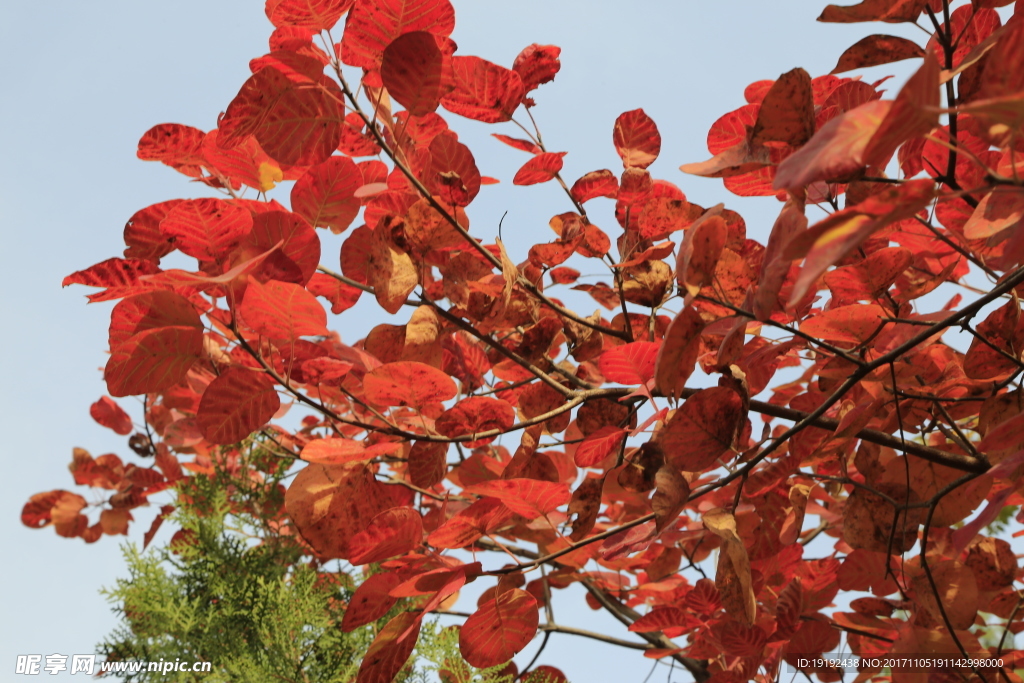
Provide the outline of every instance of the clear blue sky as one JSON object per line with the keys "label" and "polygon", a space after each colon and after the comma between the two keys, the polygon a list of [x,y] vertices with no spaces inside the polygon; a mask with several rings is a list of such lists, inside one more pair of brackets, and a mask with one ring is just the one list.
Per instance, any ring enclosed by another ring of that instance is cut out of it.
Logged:
{"label": "clear blue sky", "polygon": [[[101,377],[110,304],[85,305],[85,288],[60,289],[63,276],[122,252],[122,226],[135,210],[162,200],[210,194],[162,165],[135,159],[139,135],[156,123],[177,122],[210,129],[248,75],[248,60],[264,53],[270,30],[260,2],[179,0],[172,2],[5,2],[0,7],[0,52],[3,58],[3,103],[0,107],[0,271],[4,328],[0,360],[6,385],[0,408],[5,475],[0,504],[0,531],[4,550],[0,666],[4,680],[13,680],[16,654],[89,653],[116,622],[97,590],[125,574],[117,537],[106,537],[92,545],[23,527],[17,517],[30,494],[55,488],[74,488],[67,467],[74,446],[131,457],[124,439],[92,422],[87,407],[105,392]],[[720,181],[683,176],[679,164],[706,159],[705,135],[716,117],[743,104],[743,87],[802,65],[814,76],[829,72],[842,50],[873,31],[918,38],[924,35],[912,27],[816,24],[824,2],[793,0],[785,3],[640,0],[633,8],[608,0],[456,0],[458,50],[509,66],[520,49],[533,42],[562,46],[562,69],[554,82],[540,87],[535,113],[550,151],[568,151],[563,174],[571,180],[588,171],[619,166],[611,141],[612,122],[620,112],[642,106],[659,126],[665,143],[652,173],[680,185],[692,201],[708,206],[722,200],[745,215],[750,235],[763,241],[780,205],[773,199],[741,200],[723,191]],[[503,233],[514,260],[522,260],[530,244],[546,237],[547,218],[568,208],[552,185],[511,190],[511,177],[527,156],[486,137],[491,131],[516,135],[511,123],[492,128],[450,115],[448,119],[473,150],[482,173],[503,179],[501,186],[485,187],[470,213],[474,234],[490,238],[507,209]],[[556,634],[542,661],[562,667],[572,681],[642,682],[651,665],[637,653]],[[606,622],[574,597],[555,605],[560,623],[600,629]],[[346,313],[340,330],[352,342],[382,319],[367,305]],[[156,510],[139,508],[130,539],[138,542]],[[895,72],[893,92],[906,75],[905,67],[870,69],[868,79]],[[337,239],[324,248],[324,265],[335,265]],[[598,225],[615,226],[607,205]],[[84,680],[83,676],[47,676],[46,680]],[[138,417],[138,406],[127,400],[121,402]],[[608,624],[609,632],[624,637],[620,626]]]}

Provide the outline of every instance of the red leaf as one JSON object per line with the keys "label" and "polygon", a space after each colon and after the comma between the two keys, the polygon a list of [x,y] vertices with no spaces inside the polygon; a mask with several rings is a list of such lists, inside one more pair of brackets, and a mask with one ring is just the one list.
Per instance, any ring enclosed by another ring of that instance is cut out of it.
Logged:
{"label": "red leaf", "polygon": [[871,21],[883,21],[889,23],[912,22],[918,18],[929,0],[863,0],[859,4],[848,6],[828,5],[817,20],[823,22],[849,23]]}
{"label": "red leaf", "polygon": [[803,68],[796,68],[780,76],[772,85],[762,100],[754,125],[750,132],[748,139],[751,146],[760,147],[770,142],[781,143],[794,147],[800,146],[810,139],[815,130],[815,119],[812,84],[809,74]]}
{"label": "red leaf", "polygon": [[575,464],[580,467],[593,467],[598,466],[613,453],[617,453],[626,436],[626,430],[615,426],[608,425],[601,428],[587,436],[577,447],[574,457]]}
{"label": "red leaf", "polygon": [[223,149],[218,146],[219,131],[213,130],[208,133],[204,139],[202,149],[206,164],[214,175],[222,175],[233,188],[244,184],[262,192],[272,189],[282,178],[283,172],[279,164],[267,155],[254,137],[248,136],[232,149]]}
{"label": "red leaf", "polygon": [[515,513],[532,520],[542,516],[569,502],[572,497],[567,484],[529,479],[518,478],[516,479],[494,480],[476,484],[465,489],[467,493],[496,498]]}
{"label": "red leaf", "polygon": [[389,595],[390,591],[402,582],[401,576],[393,572],[383,572],[369,577],[359,585],[345,609],[344,615],[341,627],[344,632],[350,632],[382,617],[394,606],[398,599]]}
{"label": "red leaf", "polygon": [[664,449],[668,463],[679,470],[686,472],[701,472],[710,467],[720,458],[730,453],[741,421],[745,416],[740,397],[730,389],[722,387],[714,387],[696,392],[674,414],[656,436],[657,443]]}
{"label": "red leaf", "polygon": [[438,36],[424,31],[414,31],[399,36],[384,50],[381,68],[381,76],[384,85],[393,99],[405,107],[412,116],[423,116],[436,110],[445,91],[443,79],[443,68],[445,56],[438,44]]}
{"label": "red leaf", "polygon": [[453,57],[453,77],[455,85],[454,89],[442,97],[441,103],[447,111],[487,123],[495,123],[510,120],[514,112],[522,101],[525,91],[522,80],[516,72],[474,56]]}
{"label": "red leaf", "polygon": [[424,441],[417,441],[412,446],[408,455],[409,476],[412,483],[421,488],[430,488],[441,482],[447,472],[446,454],[448,450],[448,444],[444,443]]}
{"label": "red leaf", "polygon": [[306,29],[312,32],[318,32],[331,29],[342,15],[352,6],[354,0],[268,0],[265,9],[267,17],[275,27],[281,27],[288,26]]}
{"label": "red leaf", "polygon": [[124,297],[150,287],[140,280],[140,276],[151,275],[160,272],[159,267],[149,260],[127,260],[112,258],[67,276],[62,282],[62,286],[74,284],[105,288],[105,290],[88,296],[90,303]]}
{"label": "red leaf", "polygon": [[313,294],[297,284],[272,280],[263,285],[255,280],[249,280],[239,312],[245,323],[257,333],[274,340],[293,341],[303,336],[326,336],[328,332],[326,326],[326,313]]}
{"label": "red leaf", "polygon": [[133,426],[131,418],[118,404],[108,397],[104,396],[90,406],[90,415],[99,424],[111,429],[120,435],[126,435],[132,432]]}
{"label": "red leaf", "polygon": [[450,36],[455,26],[454,10],[449,0],[357,0],[348,17],[340,47],[340,55],[343,63],[375,71],[381,64],[385,50],[398,36],[415,31],[424,31],[443,37]]}
{"label": "red leaf", "polygon": [[489,497],[477,501],[448,520],[431,532],[427,539],[429,545],[439,548],[453,549],[465,547],[474,543],[483,536],[500,528],[510,521],[515,514],[497,498]]}
{"label": "red leaf", "polygon": [[543,152],[543,150],[531,141],[515,138],[500,134],[492,133],[491,135],[500,141],[514,148],[534,154],[538,154]]}
{"label": "red leaf", "polygon": [[360,565],[383,561],[388,558],[404,554],[419,545],[422,540],[423,528],[421,515],[414,509],[407,507],[397,507],[380,513],[372,520],[369,526],[353,536],[350,542],[350,553],[349,562],[354,565]]}
{"label": "red leaf", "polygon": [[427,404],[451,399],[458,393],[456,385],[449,375],[427,364],[413,361],[387,363],[366,374],[363,386],[365,400],[376,405],[389,406],[398,406],[407,405],[419,408]]}
{"label": "red leaf", "polygon": [[466,206],[477,196],[481,183],[481,177],[473,156],[468,147],[459,142],[456,134],[450,131],[445,131],[434,137],[429,147],[431,157],[427,180],[427,185],[435,195],[439,195],[448,203],[458,206]]}
{"label": "red leaf", "polygon": [[161,233],[172,240],[175,247],[184,253],[203,261],[214,261],[223,259],[252,229],[253,219],[249,211],[219,199],[204,198],[182,202],[173,207],[160,224]]}
{"label": "red leaf", "polygon": [[832,70],[832,74],[840,73],[856,69],[886,64],[912,58],[924,57],[925,52],[918,44],[908,39],[895,36],[875,34],[865,37],[846,50],[840,57],[836,67]]}
{"label": "red leaf", "polygon": [[692,629],[703,623],[691,614],[682,608],[671,606],[663,606],[655,608],[631,624],[627,630],[640,633],[669,630],[667,629],[680,628]]}
{"label": "red leaf", "polygon": [[472,665],[479,668],[491,667],[507,662],[530,642],[536,633],[539,622],[536,598],[524,590],[514,588],[485,601],[475,613],[468,618],[461,628],[459,643],[462,656]]}
{"label": "red leaf", "polygon": [[654,373],[657,387],[666,398],[675,399],[681,396],[681,392],[694,369],[700,350],[700,338],[704,327],[704,323],[698,311],[690,306],[678,313],[665,332],[665,337],[656,357]]}
{"label": "red leaf", "polygon": [[160,124],[147,131],[139,141],[137,155],[139,159],[159,161],[190,177],[201,177],[204,160],[201,149],[205,133],[196,128],[179,124]]}
{"label": "red leaf", "polygon": [[361,203],[355,195],[356,190],[364,184],[360,170],[350,158],[342,156],[334,156],[324,162],[309,168],[296,182],[291,191],[291,205],[294,212],[302,217],[313,227],[327,227],[337,234],[348,228],[358,213]]}
{"label": "red leaf", "polygon": [[854,304],[828,310],[808,318],[801,323],[800,330],[815,337],[831,341],[862,343],[877,333],[882,324],[881,317],[887,317],[886,311],[881,306],[870,304]]}
{"label": "red leaf", "polygon": [[614,198],[618,195],[619,186],[617,177],[608,169],[589,172],[577,180],[573,185],[570,191],[571,196],[578,202],[583,203],[597,197],[605,197]]}
{"label": "red leaf", "polygon": [[641,341],[617,346],[604,352],[598,359],[598,364],[602,373],[608,381],[626,385],[639,384],[645,384],[654,377],[655,364],[661,343]]}
{"label": "red leaf", "polygon": [[[437,432],[448,437],[454,437],[479,433],[494,430],[508,430],[515,422],[515,409],[504,400],[485,397],[471,397],[461,401],[437,418],[435,425]],[[496,437],[474,440],[465,444],[469,448],[476,448],[492,442]]]}
{"label": "red leaf", "polygon": [[546,182],[554,178],[562,168],[563,163],[562,158],[568,153],[562,152],[556,153],[547,152],[538,154],[531,159],[518,170],[513,180],[514,185],[531,185]]}
{"label": "red leaf", "polygon": [[203,331],[195,327],[187,326],[165,326],[145,330],[132,336],[129,340],[113,348],[104,370],[104,376],[110,396],[118,397],[156,392],[172,387],[184,379],[192,365],[203,355]]}
{"label": "red leaf", "polygon": [[542,84],[552,81],[559,70],[560,66],[559,56],[561,49],[553,45],[546,45],[532,44],[522,50],[513,63],[513,70],[519,74],[524,85],[526,92],[530,92]]}
{"label": "red leaf", "polygon": [[[420,614],[409,612],[402,612],[392,619],[378,634],[366,652],[361,663],[357,678],[357,683],[391,683],[410,657],[417,641],[421,622]],[[400,637],[412,629],[404,638]]]}
{"label": "red leaf", "polygon": [[616,120],[613,132],[613,142],[625,168],[633,167],[646,168],[652,164],[657,158],[661,148],[661,136],[653,120],[641,109],[637,109],[621,114]]}
{"label": "red leaf", "polygon": [[129,259],[143,259],[158,263],[163,256],[174,250],[174,246],[171,242],[160,230],[159,226],[162,221],[171,210],[184,200],[171,200],[149,206],[135,213],[127,222],[124,229],[124,240],[127,247],[124,252],[124,256]]}
{"label": "red leaf", "polygon": [[323,297],[331,303],[331,312],[336,315],[341,313],[355,305],[362,293],[362,290],[347,284],[333,277],[323,273],[315,273],[307,285],[308,291],[317,296]]}
{"label": "red leaf", "polygon": [[280,408],[280,401],[273,383],[261,373],[240,367],[230,367],[210,383],[203,394],[196,417],[197,424],[204,438],[215,444],[235,444],[265,425]]}
{"label": "red leaf", "polygon": [[307,58],[319,67],[320,72],[316,80],[302,81],[272,66],[261,69],[247,80],[219,122],[218,147],[229,149],[242,144],[251,134],[271,158],[284,165],[308,165],[323,162],[338,148],[344,123],[343,94],[335,82],[322,73],[323,65],[311,58]]}
{"label": "red leaf", "polygon": [[285,211],[272,210],[258,215],[254,218],[252,232],[241,242],[239,257],[250,258],[263,253],[280,244],[276,252],[263,262],[255,274],[260,281],[272,279],[304,285],[309,282],[319,265],[320,253],[320,241],[314,229],[299,215]]}
{"label": "red leaf", "polygon": [[185,297],[170,291],[151,291],[130,297],[118,303],[111,313],[108,342],[112,351],[135,335],[151,329],[172,326],[186,326],[195,328],[200,332],[203,328],[202,321],[192,304]]}

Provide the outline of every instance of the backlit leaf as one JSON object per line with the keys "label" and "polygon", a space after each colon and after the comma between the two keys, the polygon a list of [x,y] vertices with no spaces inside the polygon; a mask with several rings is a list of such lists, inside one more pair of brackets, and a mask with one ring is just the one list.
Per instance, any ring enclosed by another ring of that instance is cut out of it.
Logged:
{"label": "backlit leaf", "polygon": [[449,375],[433,367],[420,362],[407,361],[388,363],[373,370],[365,376],[363,387],[365,399],[373,404],[385,406],[406,406],[421,407],[427,404],[449,400],[457,394],[457,387]]}
{"label": "backlit leaf", "polygon": [[882,324],[882,317],[887,315],[881,306],[870,304],[855,304],[828,310],[806,319],[800,326],[801,331],[818,338],[831,341],[863,343],[878,331]]}
{"label": "backlit leaf", "polygon": [[809,140],[815,129],[813,96],[810,76],[805,70],[798,68],[779,76],[763,98],[754,126],[750,133],[749,140],[751,144],[759,146],[769,142],[782,143],[795,147],[802,145]]}
{"label": "backlit leaf", "polygon": [[546,182],[554,178],[562,168],[562,160],[566,153],[562,152],[556,153],[545,152],[536,155],[518,170],[513,180],[514,185],[531,185]]}
{"label": "backlit leaf", "polygon": [[614,347],[603,353],[598,360],[598,365],[602,373],[608,381],[627,385],[638,384],[644,384],[654,377],[655,363],[661,344],[657,342],[640,341]]}
{"label": "backlit leaf", "polygon": [[573,185],[570,191],[573,198],[578,202],[583,203],[597,197],[608,197],[613,198],[617,195],[619,186],[617,177],[609,170],[604,169],[602,170],[589,172],[577,180]]}
{"label": "backlit leaf", "polygon": [[403,581],[398,574],[391,572],[382,572],[368,577],[359,585],[345,609],[341,627],[344,632],[350,632],[382,617],[394,606],[398,599],[390,596],[389,592]]}
{"label": "backlit leaf", "polygon": [[372,472],[360,462],[341,465],[327,465],[311,464],[299,471],[285,493],[285,503],[289,514],[302,536],[321,557],[344,559],[348,557],[350,539],[378,514],[394,505],[384,485],[377,482]]}
{"label": "backlit leaf", "polygon": [[454,10],[449,0],[356,0],[347,20],[343,37],[340,43],[340,55],[343,63],[375,71],[380,67],[385,49],[400,35],[417,31],[424,31],[447,38],[452,32],[455,25]]}
{"label": "backlit leaf", "polygon": [[246,236],[252,228],[253,220],[250,212],[220,199],[204,198],[179,203],[170,211],[160,224],[160,232],[170,238],[177,249],[188,255],[204,261],[220,260]]}
{"label": "backlit leaf", "polygon": [[513,63],[513,70],[519,74],[527,92],[534,90],[541,84],[552,82],[560,67],[559,57],[561,50],[558,46],[531,44],[519,53]]}
{"label": "backlit leaf", "polygon": [[347,229],[358,213],[361,203],[354,193],[363,184],[362,175],[356,165],[350,158],[342,156],[333,156],[324,162],[309,168],[297,181],[291,190],[291,205],[294,212],[301,216],[313,227],[326,227],[336,234]]}
{"label": "backlit leaf", "polygon": [[473,485],[467,488],[465,492],[498,499],[514,512],[528,519],[534,519],[544,515],[569,502],[571,497],[567,484],[520,478],[514,479],[494,480]]}
{"label": "backlit leaf", "polygon": [[[435,430],[445,436],[452,437],[475,434],[492,430],[508,430],[515,422],[515,409],[504,400],[485,397],[470,397],[461,401],[438,417],[435,423]],[[495,437],[468,442],[466,447],[479,447],[493,441]]]}
{"label": "backlit leaf", "polygon": [[301,28],[316,32],[331,29],[339,19],[353,5],[353,0],[268,0],[265,9],[267,17],[275,27],[289,26]]}
{"label": "backlit leaf", "polygon": [[423,531],[421,515],[414,509],[407,507],[396,507],[378,514],[368,526],[351,538],[350,545],[350,553],[349,562],[354,565],[360,565],[383,561],[388,558],[404,554],[421,544]]}
{"label": "backlit leaf", "polygon": [[203,350],[203,330],[188,326],[163,326],[144,330],[113,349],[104,370],[104,377],[110,395],[117,397],[161,391],[177,384],[184,379],[190,368],[201,357]]}
{"label": "backlit leaf", "polygon": [[210,383],[203,395],[196,418],[200,431],[209,442],[217,444],[230,444],[237,443],[265,425],[280,408],[280,400],[272,381],[259,372],[239,367],[230,367]]}
{"label": "backlit leaf", "polygon": [[303,336],[327,336],[326,313],[313,294],[297,284],[272,280],[263,285],[252,279],[248,284],[239,312],[247,325],[258,333],[271,339],[291,341]]}
{"label": "backlit leaf", "polygon": [[442,97],[441,103],[448,111],[473,119],[489,123],[508,121],[521,102],[525,92],[522,80],[516,72],[474,56],[457,57],[453,58],[453,77],[455,85],[454,89]]}
{"label": "backlit leaf", "polygon": [[590,434],[577,446],[574,458],[576,465],[580,467],[591,467],[598,466],[614,453],[618,453],[621,445],[624,441],[627,434],[626,430],[616,426],[607,425]]}
{"label": "backlit leaf", "polygon": [[859,4],[848,6],[828,5],[819,17],[817,21],[828,22],[847,23],[871,21],[882,21],[890,23],[913,22],[918,18],[927,4],[927,0],[863,0]]}
{"label": "backlit leaf", "polygon": [[657,158],[661,148],[661,136],[654,121],[641,109],[637,109],[621,114],[616,120],[613,131],[613,140],[616,150],[623,162],[623,166],[627,168],[631,167],[646,168],[652,164]]}
{"label": "backlit leaf", "polygon": [[108,397],[104,396],[90,406],[90,416],[99,424],[109,428],[121,435],[127,435],[132,432],[133,426],[131,418],[118,404]]}
{"label": "backlit leaf", "polygon": [[700,338],[704,323],[698,311],[692,307],[687,307],[675,316],[665,333],[665,338],[656,358],[655,371],[656,386],[661,393],[668,398],[675,399],[679,397],[694,369],[700,350]]}
{"label": "backlit leaf", "polygon": [[536,599],[524,590],[512,588],[481,604],[478,610],[471,615],[461,627],[459,642],[461,654],[471,665],[480,668],[495,666],[508,661],[532,640],[537,630],[539,619]]}
{"label": "backlit leaf", "polygon": [[190,177],[198,177],[202,175],[202,167],[205,161],[202,154],[202,144],[206,133],[196,128],[179,124],[162,124],[149,129],[139,141],[137,155],[139,159],[159,161]]}

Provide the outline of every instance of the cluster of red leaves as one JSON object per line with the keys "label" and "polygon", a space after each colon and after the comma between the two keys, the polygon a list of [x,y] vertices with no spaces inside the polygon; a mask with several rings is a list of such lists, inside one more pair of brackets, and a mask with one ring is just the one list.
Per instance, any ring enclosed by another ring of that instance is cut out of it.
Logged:
{"label": "cluster of red leaves", "polygon": [[[825,9],[820,21],[930,21],[935,32],[925,47],[890,35],[869,35],[841,55],[834,73],[908,59],[922,62],[893,99],[882,99],[881,83],[795,70],[745,89],[747,104],[716,121],[708,136],[709,160],[681,170],[719,178],[737,195],[777,195],[784,203],[765,245],[747,237],[744,219],[720,205],[706,210],[648,170],[661,151],[659,128],[641,109],[624,113],[613,123],[612,140],[623,170],[596,169],[567,184],[561,177],[566,152],[547,152],[539,136],[495,138],[532,156],[511,180],[516,186],[556,181],[566,188],[567,206],[549,222],[556,237],[513,264],[500,240],[488,243],[470,234],[467,210],[489,179],[437,109],[491,124],[509,121],[559,69],[559,48],[532,44],[508,67],[457,53],[449,0],[269,0],[270,53],[250,62],[252,74],[210,133],[173,123],[156,126],[139,141],[139,158],[161,162],[224,193],[222,198],[176,199],[141,209],[126,224],[125,254],[71,275],[64,282],[102,288],[90,300],[120,299],[112,313],[105,381],[112,396],[143,395],[148,434],[131,438],[136,453],[156,456],[155,470],[75,451],[75,482],[115,491],[90,527],[81,496],[62,490],[38,495],[25,507],[24,522],[88,540],[125,531],[133,509],[184,475],[203,476],[236,457],[237,444],[258,431],[298,463],[276,522],[296,534],[316,562],[337,558],[384,567],[358,588],[341,627],[352,630],[380,618],[402,597],[416,605],[383,627],[362,664],[359,683],[389,682],[411,654],[423,616],[448,604],[470,580],[495,578],[461,628],[461,655],[477,668],[506,663],[534,638],[552,591],[581,583],[593,608],[610,610],[648,643],[648,657],[674,657],[702,681],[775,680],[783,662],[836,650],[843,632],[854,654],[1004,657],[1003,680],[1014,680],[1019,656],[1009,640],[985,646],[986,613],[1014,634],[1024,626],[1017,560],[1007,541],[980,533],[1004,507],[1023,504],[1024,393],[1012,388],[1022,372],[1024,268],[1024,4],[1002,26],[997,0],[951,6],[943,0],[875,0]],[[340,315],[365,293],[396,318],[350,346],[329,329],[325,306]],[[579,316],[548,292],[579,280],[570,258],[607,268],[609,281],[575,285],[615,315]],[[974,273],[989,277],[988,288],[929,311],[925,295]],[[342,245],[339,272],[321,265],[319,227],[341,234],[361,217]],[[96,420],[122,434],[132,431],[129,417],[106,397],[91,408]],[[282,411],[281,394],[309,411],[296,431],[269,424]],[[289,205],[239,197],[242,185],[264,192],[293,179]],[[615,231],[595,226],[586,207],[599,197],[614,199]],[[196,271],[161,269],[161,259],[175,250],[197,260]],[[344,18],[342,39],[328,55],[313,41]],[[493,551],[516,564],[470,562],[458,550]],[[965,353],[942,339],[953,328],[971,336]],[[690,574],[717,549],[714,579]],[[803,557],[813,539],[833,544],[824,558]],[[839,591],[867,594],[832,610]],[[964,668],[962,674],[995,681],[995,670]],[[833,682],[840,673],[819,666],[805,672]],[[923,674],[893,668],[893,679],[917,682]],[[808,202],[830,213],[808,226]],[[779,368],[796,366],[795,380],[773,380]],[[361,69],[359,88],[349,85],[346,66]],[[696,371],[713,381],[687,386]]]}

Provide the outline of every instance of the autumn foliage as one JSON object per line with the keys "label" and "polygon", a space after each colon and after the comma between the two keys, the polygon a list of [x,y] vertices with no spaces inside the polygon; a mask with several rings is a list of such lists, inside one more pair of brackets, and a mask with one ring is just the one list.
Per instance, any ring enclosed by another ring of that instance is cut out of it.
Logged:
{"label": "autumn foliage", "polygon": [[[931,35],[924,43],[872,34],[840,54],[833,73],[813,76],[800,68],[745,87],[746,104],[716,120],[707,136],[709,159],[681,166],[685,173],[718,178],[737,196],[776,196],[781,208],[764,244],[750,238],[742,216],[720,205],[706,209],[648,170],[662,148],[659,128],[640,108],[610,121],[609,168],[563,177],[566,152],[547,149],[534,123],[536,90],[559,72],[559,47],[531,44],[508,67],[458,53],[450,0],[268,0],[269,52],[250,61],[251,74],[209,133],[181,124],[160,124],[142,135],[137,154],[220,191],[220,198],[173,199],[143,208],[127,221],[124,253],[63,280],[100,289],[89,300],[115,300],[104,379],[112,397],[142,396],[145,422],[129,445],[155,466],[75,450],[74,483],[110,492],[94,522],[81,495],[60,489],[31,497],[23,523],[91,541],[124,532],[140,505],[182,479],[236,466],[238,444],[256,434],[275,450],[265,467],[294,467],[282,507],[265,511],[319,566],[331,559],[385,567],[362,583],[339,626],[347,630],[370,623],[406,597],[413,606],[382,628],[362,665],[358,683],[389,682],[412,652],[422,620],[475,580],[488,587],[461,627],[461,655],[476,668],[505,664],[540,632],[558,630],[545,609],[561,589],[580,583],[592,608],[611,611],[652,658],[672,657],[700,681],[771,681],[800,658],[846,650],[864,656],[1002,658],[1004,668],[967,666],[945,672],[954,678],[1016,681],[1021,656],[1011,636],[1024,627],[1017,558],[1007,540],[1024,497],[1024,360],[1024,4],[1004,1],[878,0],[824,8],[820,22],[916,22]],[[563,204],[550,207],[553,236],[515,264],[493,226],[469,228],[475,198],[498,180],[516,185],[556,183],[566,190]],[[462,117],[496,125],[495,140],[523,151],[524,163],[513,178],[487,178],[452,126]],[[395,318],[354,343],[337,335],[338,321],[362,296]],[[912,77],[892,95],[850,71],[913,59]],[[89,409],[96,421],[126,436],[135,428],[125,411],[105,396]],[[340,255],[321,253],[320,230],[345,235]],[[925,681],[927,671],[897,666],[887,673],[899,681]],[[588,295],[606,310],[589,315],[566,306]],[[173,252],[196,260],[189,271],[160,265]],[[835,682],[840,672],[814,666],[805,673]],[[585,282],[571,263],[608,274]],[[290,197],[266,193],[291,180]]]}

